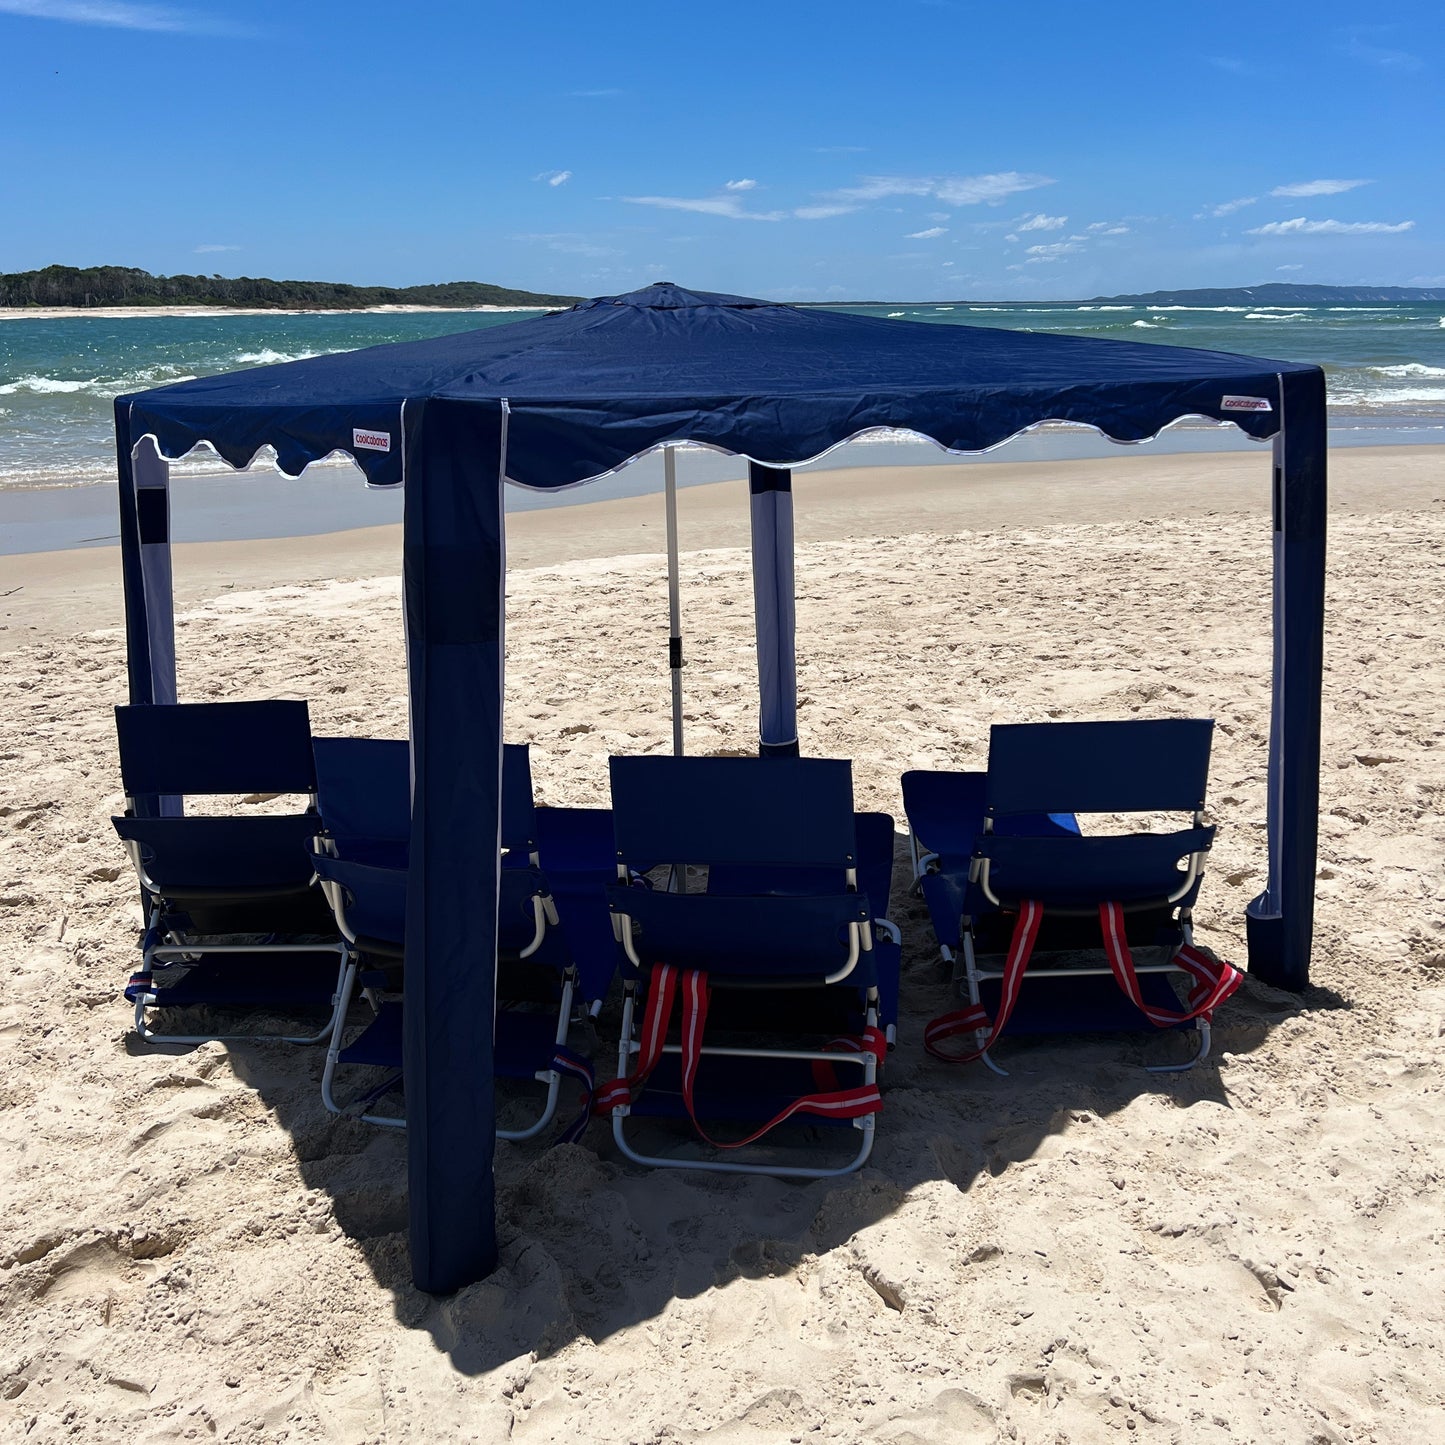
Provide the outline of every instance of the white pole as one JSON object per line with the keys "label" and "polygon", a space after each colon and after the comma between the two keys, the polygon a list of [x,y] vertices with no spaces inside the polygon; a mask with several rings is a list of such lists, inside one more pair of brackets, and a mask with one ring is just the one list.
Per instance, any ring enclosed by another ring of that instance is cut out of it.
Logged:
{"label": "white pole", "polygon": [[674,756],[680,756],[684,754],[681,669],[683,665],[680,617],[679,558],[676,489],[676,465],[674,448],[668,445],[664,451],[665,500],[669,596],[669,665],[671,677],[673,744]]}

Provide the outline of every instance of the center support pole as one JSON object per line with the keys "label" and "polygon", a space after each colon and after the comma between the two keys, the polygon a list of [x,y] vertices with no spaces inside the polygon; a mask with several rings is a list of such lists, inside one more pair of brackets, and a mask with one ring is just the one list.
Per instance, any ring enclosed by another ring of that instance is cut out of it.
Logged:
{"label": "center support pole", "polygon": [[680,576],[676,484],[676,461],[674,448],[668,445],[664,450],[664,470],[669,606],[669,665],[671,684],[673,752],[676,757],[684,755],[682,680],[683,655],[680,616]]}

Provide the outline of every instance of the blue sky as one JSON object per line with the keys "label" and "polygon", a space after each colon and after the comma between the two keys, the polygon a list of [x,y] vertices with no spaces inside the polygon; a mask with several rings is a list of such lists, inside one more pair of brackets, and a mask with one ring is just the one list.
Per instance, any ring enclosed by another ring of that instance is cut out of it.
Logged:
{"label": "blue sky", "polygon": [[1368,8],[1326,0],[1260,0],[1255,5],[1057,0],[1001,6],[960,0],[732,0],[727,6],[559,0],[515,4],[300,0],[0,0],[0,271],[60,262],[400,284],[472,278],[542,290],[601,294],[658,279],[787,299],[1076,298],[1128,290],[1286,281],[1445,285],[1445,3],[1415,0]]}

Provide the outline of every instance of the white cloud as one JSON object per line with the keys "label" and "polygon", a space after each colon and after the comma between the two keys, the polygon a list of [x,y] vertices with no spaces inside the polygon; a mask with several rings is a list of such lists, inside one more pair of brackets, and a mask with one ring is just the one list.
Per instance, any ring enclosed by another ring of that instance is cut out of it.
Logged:
{"label": "white cloud", "polygon": [[626,196],[619,198],[627,203],[715,216],[737,220],[776,222],[791,219],[810,221],[828,219],[857,210],[855,205],[834,203],[804,206],[786,210],[754,211],[747,209],[741,196],[734,191],[710,197]]}
{"label": "white cloud", "polygon": [[1222,55],[1204,57],[1207,63],[1227,73],[1243,77],[1257,77],[1265,73],[1254,62],[1237,57]]}
{"label": "white cloud", "polygon": [[1012,195],[1054,183],[1051,177],[1014,172],[969,176],[862,176],[856,185],[840,189],[836,194],[843,199],[864,202],[899,196],[931,197],[947,205],[956,206],[984,203],[995,204]]}
{"label": "white cloud", "polygon": [[1293,272],[1303,269],[1302,264],[1297,263],[1278,266],[1276,270],[1280,272]]}
{"label": "white cloud", "polygon": [[1086,228],[1088,233],[1097,236],[1110,236],[1126,234],[1130,233],[1131,228],[1121,223],[1105,222],[1092,223]]}
{"label": "white cloud", "polygon": [[142,3],[131,3],[127,0],[0,0],[0,12],[40,19],[141,31],[216,34],[239,36],[245,33],[240,26],[208,16],[189,13],[168,6]]}
{"label": "white cloud", "polygon": [[936,226],[914,233],[908,233],[905,238],[921,240],[934,239],[947,233],[948,228],[941,226]]}
{"label": "white cloud", "polygon": [[207,243],[194,246],[194,254],[202,254],[240,251],[242,247],[236,244],[225,244]]}
{"label": "white cloud", "polygon": [[739,220],[776,221],[784,219],[785,213],[780,211],[762,212],[747,212],[739,196],[728,194],[719,196],[694,198],[661,196],[625,196],[620,199],[631,204],[717,216]]}
{"label": "white cloud", "polygon": [[755,179],[746,178],[735,180],[731,180],[725,183],[725,189],[732,192],[739,192],[752,190],[757,188],[758,183]]}
{"label": "white cloud", "polygon": [[1226,216],[1246,207],[1256,204],[1258,198],[1254,196],[1238,198],[1216,205],[1196,214],[1194,219],[1220,218]]}
{"label": "white cloud", "polygon": [[1387,38],[1398,28],[1393,26],[1359,26],[1345,30],[1345,43],[1339,47],[1340,53],[1382,69],[1398,72],[1416,72],[1423,68],[1424,63],[1420,57],[1406,51],[1374,44],[1366,37]]}
{"label": "white cloud", "polygon": [[572,178],[573,172],[569,170],[561,170],[559,171],[544,171],[533,177],[534,181],[545,181],[550,187],[558,187],[565,184]]}
{"label": "white cloud", "polygon": [[1413,229],[1416,223],[1412,220],[1396,223],[1372,222],[1343,222],[1335,220],[1310,221],[1302,216],[1283,221],[1272,222],[1249,230],[1248,234],[1257,235],[1323,234],[1334,235],[1377,234],[1395,234]]}
{"label": "white cloud", "polygon": [[603,258],[625,254],[618,249],[601,245],[580,234],[574,233],[535,233],[516,235],[512,239],[523,242],[544,244],[551,251],[594,258]]}
{"label": "white cloud", "polygon": [[1051,216],[1041,213],[1037,213],[1025,219],[1015,227],[1018,232],[1041,231],[1049,231],[1061,229],[1068,221],[1068,216]]}
{"label": "white cloud", "polygon": [[1309,197],[1340,194],[1371,183],[1365,179],[1320,179],[1311,181],[1282,185],[1273,189],[1270,194],[1276,197]]}
{"label": "white cloud", "polygon": [[1074,241],[1064,241],[1055,243],[1030,245],[1026,250],[1026,256],[1033,259],[1034,263],[1051,260],[1080,251],[1082,247]]}

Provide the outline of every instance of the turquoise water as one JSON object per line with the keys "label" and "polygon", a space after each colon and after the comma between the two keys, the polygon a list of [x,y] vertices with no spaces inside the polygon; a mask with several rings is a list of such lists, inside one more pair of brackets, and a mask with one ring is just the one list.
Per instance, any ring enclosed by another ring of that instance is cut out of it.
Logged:
{"label": "turquoise water", "polygon": [[[0,319],[0,487],[75,485],[107,480],[114,470],[110,401],[118,394],[201,375],[393,341],[410,340],[509,323],[525,313],[420,313],[94,317]],[[1337,433],[1364,433],[1379,442],[1445,440],[1445,306],[1250,308],[1119,307],[1070,303],[995,305],[962,302],[920,305],[897,304],[839,309],[937,324],[990,326],[1176,344],[1320,363],[1329,376],[1332,424]],[[197,456],[183,464],[188,471],[206,471],[207,463]]]}

